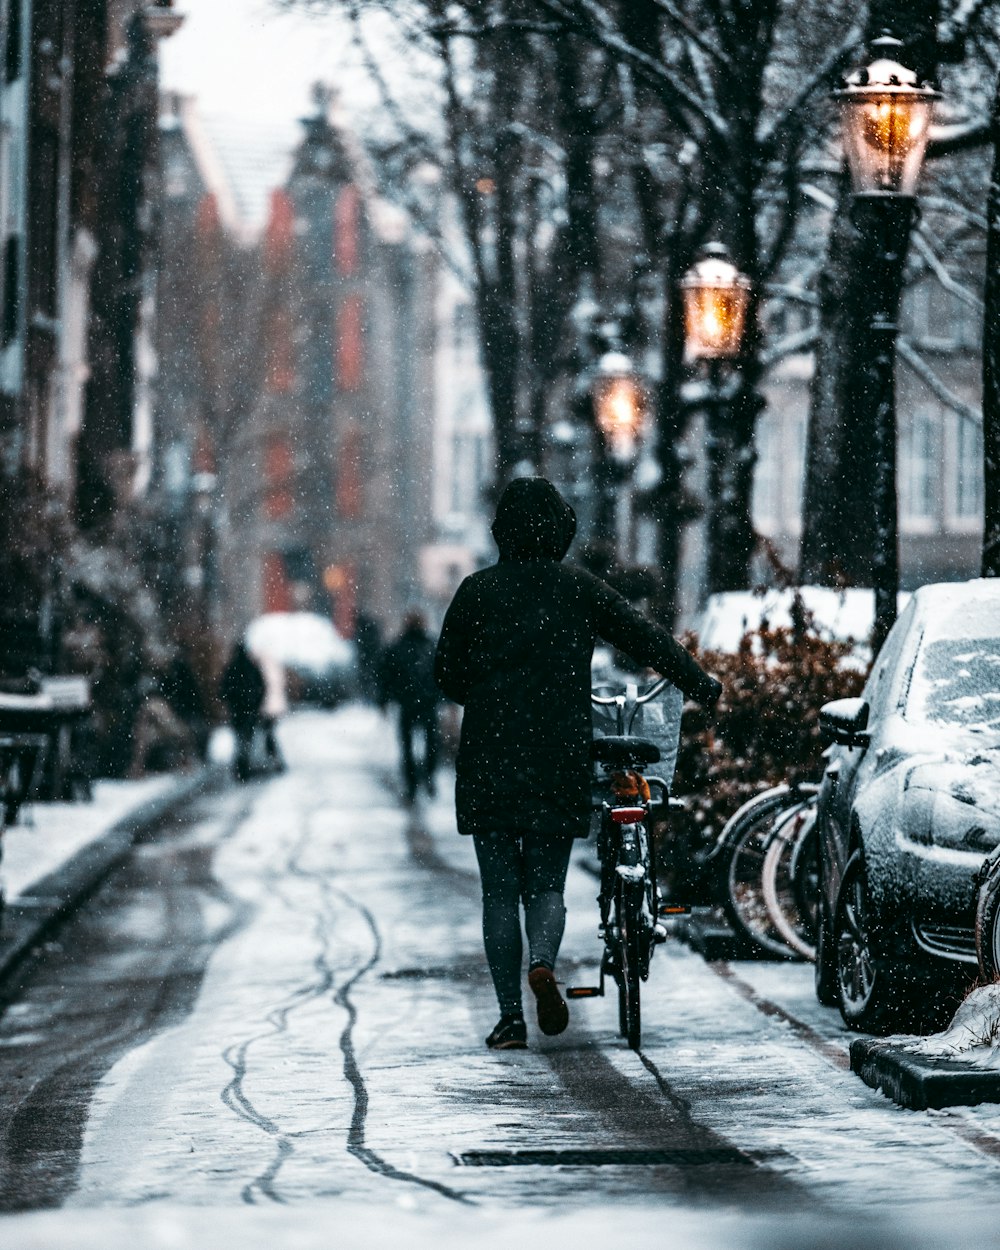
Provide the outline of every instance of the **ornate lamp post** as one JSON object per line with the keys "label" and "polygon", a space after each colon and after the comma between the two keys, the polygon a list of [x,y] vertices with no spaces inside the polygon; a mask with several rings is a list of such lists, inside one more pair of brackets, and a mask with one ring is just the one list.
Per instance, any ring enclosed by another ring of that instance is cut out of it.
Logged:
{"label": "ornate lamp post", "polygon": [[871,243],[873,258],[864,316],[867,322],[865,384],[866,400],[874,406],[876,435],[875,506],[876,535],[873,574],[875,601],[873,650],[877,653],[896,617],[899,579],[897,490],[896,485],[895,348],[906,251],[917,208],[915,193],[928,141],[933,108],[939,93],[898,61],[903,44],[887,34],[872,43],[872,62],[850,74],[835,95],[840,104],[844,147],[854,189],[853,220],[860,233]]}
{"label": "ornate lamp post", "polygon": [[741,355],[752,293],[752,283],[732,261],[724,244],[716,242],[706,245],[680,282],[684,319],[686,361],[697,364],[704,362],[710,386],[707,403],[708,503],[707,561],[706,580],[708,593],[734,588],[725,584],[725,552],[734,494],[726,475],[730,460],[730,410],[733,389],[727,377],[727,365],[731,368]]}
{"label": "ornate lamp post", "polygon": [[606,500],[606,513],[612,513],[615,521],[615,553],[619,562],[627,563],[632,501],[628,481],[629,473],[648,408],[647,388],[631,358],[621,350],[613,349],[604,353],[599,359],[591,381],[591,393],[595,423],[607,454],[608,473],[605,480]]}

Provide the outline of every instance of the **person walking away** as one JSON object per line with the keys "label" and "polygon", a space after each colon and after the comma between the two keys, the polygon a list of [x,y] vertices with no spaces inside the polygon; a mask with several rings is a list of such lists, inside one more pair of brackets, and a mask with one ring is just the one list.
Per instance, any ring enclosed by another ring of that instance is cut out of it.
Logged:
{"label": "person walking away", "polygon": [[[423,614],[417,610],[406,615],[401,636],[386,649],[383,658],[380,701],[383,706],[391,702],[398,704],[398,727],[406,801],[413,802],[420,784],[432,795],[435,791],[435,772],[439,748],[438,710],[441,698],[434,676],[435,643],[428,632]],[[417,739],[422,739],[422,750],[418,750]]]}
{"label": "person walking away", "polygon": [[253,740],[265,694],[265,681],[262,673],[243,641],[237,643],[222,675],[219,692],[221,700],[227,709],[236,740],[234,763],[234,776],[241,781],[246,781],[250,775]]}
{"label": "person walking away", "polygon": [[555,978],[556,960],[565,925],[564,888],[573,840],[589,833],[591,796],[590,745],[592,736],[590,662],[597,637],[672,681],[686,695],[707,705],[716,702],[722,688],[666,630],[634,609],[625,598],[596,576],[562,563],[576,530],[575,514],[551,483],[539,477],[511,481],[500,500],[492,530],[499,552],[498,563],[463,580],[445,616],[435,658],[435,677],[446,696],[465,708],[457,762],[456,810],[459,832],[472,837],[482,879],[484,945],[501,1015],[485,1043],[493,1049],[524,1048],[528,1039],[522,1006],[522,906],[528,943],[528,984],[536,1000],[538,1024],[543,1034],[560,1034],[568,1024],[568,1010]]}
{"label": "person walking away", "polygon": [[209,734],[209,717],[201,685],[190,658],[182,649],[177,649],[161,680],[161,691],[173,711],[189,729],[194,739],[198,759],[204,761],[207,757]]}

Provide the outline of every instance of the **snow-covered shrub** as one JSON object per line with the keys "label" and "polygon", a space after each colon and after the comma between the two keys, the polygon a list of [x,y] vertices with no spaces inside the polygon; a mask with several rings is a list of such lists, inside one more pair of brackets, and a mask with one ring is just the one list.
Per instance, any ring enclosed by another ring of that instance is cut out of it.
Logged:
{"label": "snow-covered shrub", "polygon": [[671,812],[666,851],[677,875],[684,876],[681,861],[690,860],[691,880],[675,883],[676,891],[695,887],[698,862],[705,857],[726,820],[748,799],[765,788],[785,782],[818,780],[822,770],[819,709],[827,701],[859,694],[865,677],[850,660],[855,644],[821,639],[804,621],[795,628],[770,628],[766,622],[757,630],[744,636],[736,653],[701,652],[688,640],[701,664],[721,679],[725,690],[717,706],[710,711],[690,704],[685,710],[673,793],[686,799],[686,810]]}

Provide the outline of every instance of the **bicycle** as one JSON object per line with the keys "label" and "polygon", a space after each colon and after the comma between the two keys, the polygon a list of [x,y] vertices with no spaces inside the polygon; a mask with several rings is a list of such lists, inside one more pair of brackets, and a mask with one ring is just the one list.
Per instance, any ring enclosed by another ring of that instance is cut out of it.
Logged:
{"label": "bicycle", "polygon": [[[667,937],[660,916],[686,913],[687,907],[661,908],[647,822],[652,809],[670,805],[669,782],[662,777],[644,775],[648,765],[663,763],[671,776],[678,742],[681,694],[663,678],[641,696],[636,685],[628,684],[624,695],[591,695],[595,709],[613,709],[617,733],[595,737],[590,751],[600,789],[596,806],[601,814],[596,846],[600,864],[599,933],[604,943],[598,985],[567,987],[567,998],[604,997],[606,976],[613,978],[618,990],[619,1032],[636,1051],[641,1045],[641,983],[648,979],[653,951]],[[675,714],[665,722],[664,755],[658,742],[632,734],[637,716],[669,687],[676,697],[672,702]],[[653,799],[650,788],[656,788],[661,796]]]}
{"label": "bicycle", "polygon": [[806,783],[773,787],[751,798],[728,820],[720,833],[710,859],[717,866],[723,910],[734,931],[775,957],[783,958],[805,954],[788,943],[782,929],[774,925],[765,894],[763,878],[766,859],[776,840],[776,832],[782,828],[793,829],[784,823],[799,814],[814,808],[818,786]]}

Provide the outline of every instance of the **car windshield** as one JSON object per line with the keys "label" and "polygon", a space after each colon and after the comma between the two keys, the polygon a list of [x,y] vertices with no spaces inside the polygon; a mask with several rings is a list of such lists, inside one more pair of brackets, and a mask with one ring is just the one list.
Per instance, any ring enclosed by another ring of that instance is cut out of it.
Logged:
{"label": "car windshield", "polygon": [[[990,634],[951,637],[925,638],[918,655],[907,703],[908,719],[951,725],[965,729],[977,729],[1000,739],[1000,623],[993,621]],[[967,620],[967,625],[977,624]]]}

